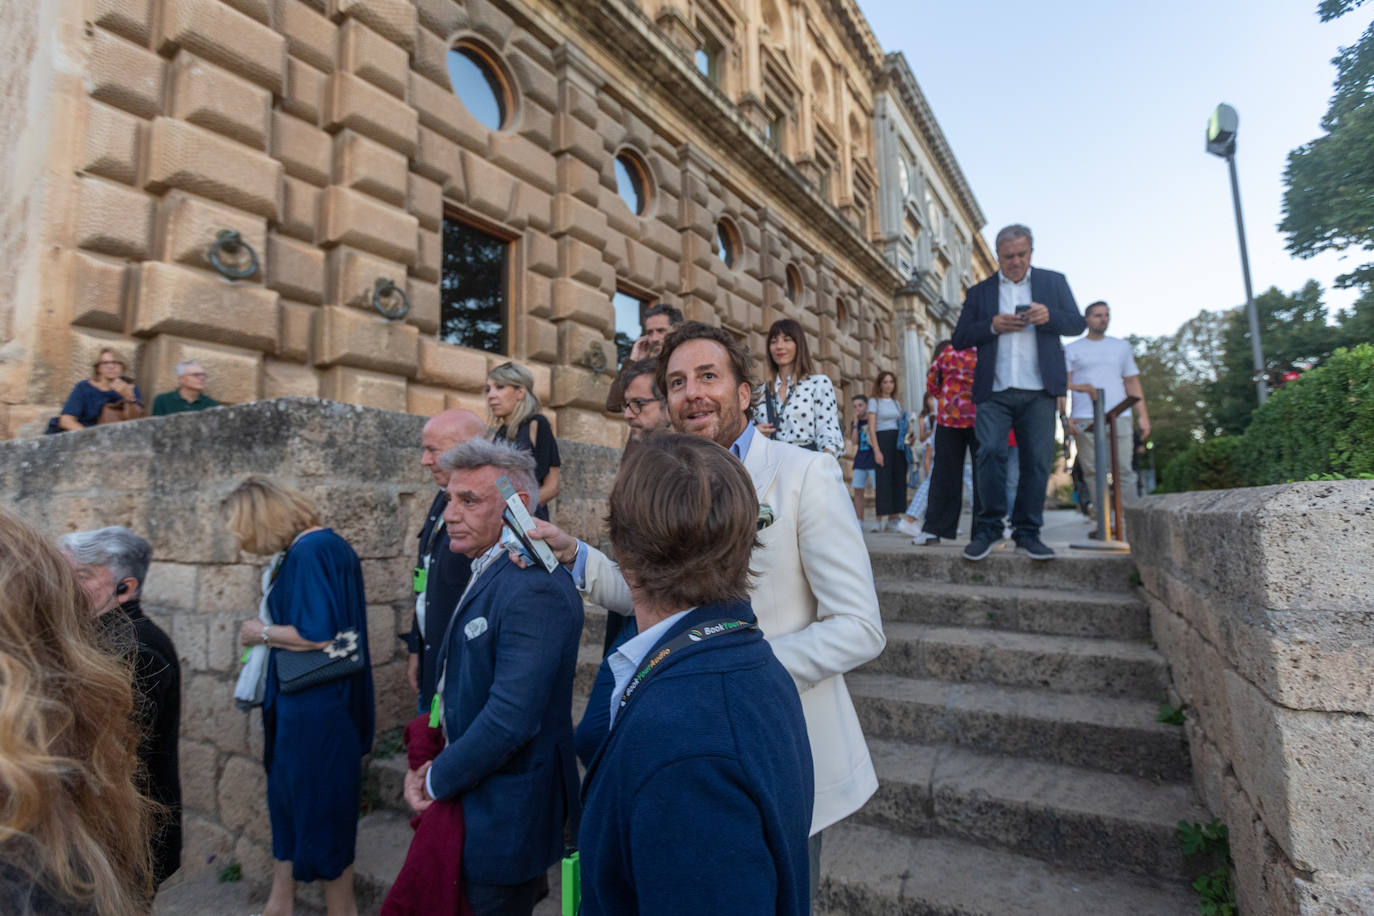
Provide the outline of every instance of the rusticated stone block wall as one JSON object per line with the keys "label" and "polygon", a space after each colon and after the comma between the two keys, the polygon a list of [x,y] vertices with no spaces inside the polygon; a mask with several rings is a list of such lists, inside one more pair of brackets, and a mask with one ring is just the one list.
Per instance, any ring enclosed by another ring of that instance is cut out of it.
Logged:
{"label": "rusticated stone block wall", "polygon": [[[365,580],[378,733],[399,725],[413,715],[414,699],[405,680],[404,647],[397,635],[409,629],[413,612],[410,578],[417,533],[434,492],[433,480],[418,466],[421,417],[311,399],[291,398],[111,425],[62,435],[0,442],[0,505],[51,535],[122,523],[151,541],[156,555],[147,579],[143,606],[176,643],[183,676],[181,758],[186,834],[183,867],[192,871],[236,859],[252,881],[270,877],[270,830],[266,811],[260,714],[239,712],[231,695],[240,666],[239,623],[257,612],[263,558],[240,553],[219,512],[223,497],[249,474],[261,474],[299,488],[319,503],[325,523],[347,539],[361,558]],[[605,514],[597,493],[584,486],[610,486],[600,468],[615,473],[616,455],[607,449],[576,443],[563,451],[568,519],[556,505],[557,520],[579,533]]]}
{"label": "rusticated stone block wall", "polygon": [[1196,786],[1206,805],[1228,825],[1241,911],[1249,916],[1280,916],[1374,912],[1374,660],[1374,481],[1342,481],[1150,497],[1127,511],[1132,547],[1149,600],[1155,641],[1168,659],[1178,696],[1184,704]]}
{"label": "rusticated stone block wall", "polygon": [[[486,370],[509,357],[528,365],[560,438],[617,447],[624,425],[602,411],[610,377],[587,368],[590,345],[614,355],[614,293],[621,288],[730,328],[762,354],[764,332],[775,318],[793,314],[808,329],[823,372],[851,386],[896,363],[892,292],[901,280],[859,231],[780,165],[761,175],[737,160],[739,141],[706,124],[700,109],[723,104],[694,83],[689,59],[653,31],[608,37],[579,19],[586,6],[478,0],[57,0],[11,44],[34,40],[56,46],[22,60],[40,78],[22,83],[25,178],[43,193],[2,205],[14,233],[38,234],[43,241],[16,251],[21,279],[0,308],[0,437],[36,433],[105,345],[121,347],[148,396],[174,387],[174,364],[192,358],[208,369],[211,395],[226,403],[306,395],[427,416],[451,405],[482,410]],[[510,241],[508,353],[491,354],[440,342],[441,228],[446,215],[474,223]],[[509,123],[493,132],[473,118],[449,86],[446,54],[458,40],[480,43],[510,86]],[[206,252],[220,229],[236,230],[260,256],[259,272],[233,283],[212,270]],[[614,157],[626,148],[642,158],[651,177],[650,203],[642,215],[632,214],[616,192]],[[370,293],[378,277],[390,278],[408,293],[412,309],[403,322],[388,322],[371,310]],[[641,68],[671,59],[696,102],[626,66],[634,54]],[[734,225],[740,254],[731,268],[716,255],[717,220]],[[795,304],[784,293],[789,264],[803,281]],[[727,104],[710,115],[727,126],[744,119]]]}

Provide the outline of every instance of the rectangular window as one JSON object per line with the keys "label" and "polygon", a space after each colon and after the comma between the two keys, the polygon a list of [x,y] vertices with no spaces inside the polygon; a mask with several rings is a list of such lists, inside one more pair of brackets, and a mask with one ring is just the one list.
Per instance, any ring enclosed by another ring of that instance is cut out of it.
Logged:
{"label": "rectangular window", "polygon": [[769,145],[780,152],[783,152],[784,135],[786,119],[784,115],[770,112],[770,117],[766,129],[766,139]]}
{"label": "rectangular window", "polygon": [[820,196],[827,202],[831,202],[831,183],[830,166],[826,163],[822,162],[819,167],[821,169],[817,186]]}
{"label": "rectangular window", "polygon": [[509,261],[509,242],[452,217],[445,217],[442,228],[441,317],[439,339],[444,342],[502,355],[508,353],[507,320]]}
{"label": "rectangular window", "polygon": [[618,291],[612,296],[615,315],[615,341],[617,353],[617,365],[623,364],[630,354],[634,343],[639,337],[641,333],[643,311],[649,307],[650,303],[623,291]]}
{"label": "rectangular window", "polygon": [[703,38],[702,45],[696,50],[695,59],[697,70],[715,85],[720,85],[720,65],[722,54],[722,49],[719,43],[708,36]]}

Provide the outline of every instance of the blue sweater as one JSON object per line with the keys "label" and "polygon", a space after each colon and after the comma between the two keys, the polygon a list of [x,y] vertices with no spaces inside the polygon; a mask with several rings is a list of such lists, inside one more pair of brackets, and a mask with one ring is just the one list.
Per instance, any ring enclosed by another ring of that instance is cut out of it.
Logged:
{"label": "blue sweater", "polygon": [[[582,916],[694,916],[735,913],[807,916],[810,908],[808,842],[814,796],[811,751],[796,687],[757,629],[711,638],[671,653],[621,711],[583,782],[583,817],[579,834],[582,875]],[[699,607],[677,622],[648,655],[685,630],[717,618],[755,619],[747,601]]]}

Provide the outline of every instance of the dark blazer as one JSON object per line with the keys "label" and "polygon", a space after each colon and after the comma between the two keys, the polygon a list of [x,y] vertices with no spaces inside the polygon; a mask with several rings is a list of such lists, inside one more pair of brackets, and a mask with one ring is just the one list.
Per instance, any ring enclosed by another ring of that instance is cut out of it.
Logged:
{"label": "dark blazer", "polygon": [[562,856],[565,821],[576,821],[578,772],[574,755],[571,713],[572,687],[583,620],[583,604],[569,574],[562,567],[549,574],[538,563],[522,570],[503,553],[476,579],[453,618],[439,662],[444,673],[443,717],[448,743],[432,765],[429,780],[436,799],[461,799],[466,825],[463,853],[465,877],[477,884],[519,884],[543,873]]}
{"label": "dark blazer", "polygon": [[[1035,327],[1042,384],[1046,394],[1057,397],[1066,394],[1066,368],[1060,337],[1081,335],[1086,326],[1064,275],[1058,272],[1033,266],[1030,270],[1031,300],[1047,305],[1050,315],[1048,323]],[[991,329],[992,318],[999,312],[999,271],[969,289],[952,340],[955,349],[979,348],[972,397],[975,404],[983,402],[992,395],[997,359],[999,335]]]}
{"label": "dark blazer", "polygon": [[466,555],[449,551],[449,541],[441,515],[447,505],[447,494],[441,489],[432,503],[426,521],[419,532],[416,568],[420,567],[427,553],[431,557],[425,591],[426,629],[434,637],[426,641],[420,630],[419,621],[413,617],[411,630],[403,637],[410,653],[420,655],[420,680],[419,711],[425,714],[429,711],[437,679],[437,663],[447,626],[470,577],[471,561]]}
{"label": "dark blazer", "polygon": [[137,600],[123,604],[121,609],[131,623],[137,646],[135,673],[136,713],[140,722],[142,734],[139,746],[140,778],[146,781],[141,786],[151,798],[163,807],[154,818],[154,831],[151,839],[154,886],[160,884],[179,868],[183,841],[181,788],[179,778],[178,744],[181,707],[181,683],[178,657],[174,645],[164,631],[143,614]]}
{"label": "dark blazer", "polygon": [[[609,735],[588,770],[583,785],[583,815],[579,836],[583,916],[695,916],[726,913],[806,916],[810,912],[808,839],[814,799],[812,756],[796,686],[757,629],[710,638],[670,653],[616,717]],[[645,656],[651,659],[662,645],[688,629],[719,618],[755,619],[748,601],[704,606],[687,613]]]}

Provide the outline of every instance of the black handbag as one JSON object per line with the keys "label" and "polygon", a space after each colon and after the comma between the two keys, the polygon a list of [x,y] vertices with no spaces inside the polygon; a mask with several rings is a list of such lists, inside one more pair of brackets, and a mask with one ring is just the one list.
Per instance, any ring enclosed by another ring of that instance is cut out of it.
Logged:
{"label": "black handbag", "polygon": [[275,654],[279,689],[284,694],[295,694],[315,686],[360,673],[365,669],[366,662],[361,648],[357,631],[351,629],[337,633],[326,650],[292,651],[279,649]]}

